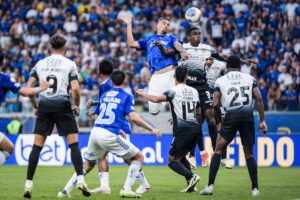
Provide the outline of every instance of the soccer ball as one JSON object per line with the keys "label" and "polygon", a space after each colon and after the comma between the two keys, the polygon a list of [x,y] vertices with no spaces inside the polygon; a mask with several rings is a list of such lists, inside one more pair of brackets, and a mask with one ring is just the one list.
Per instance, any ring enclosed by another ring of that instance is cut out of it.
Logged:
{"label": "soccer ball", "polygon": [[186,20],[190,23],[196,23],[200,22],[202,16],[201,12],[198,8],[194,7],[189,8],[186,12],[185,15]]}

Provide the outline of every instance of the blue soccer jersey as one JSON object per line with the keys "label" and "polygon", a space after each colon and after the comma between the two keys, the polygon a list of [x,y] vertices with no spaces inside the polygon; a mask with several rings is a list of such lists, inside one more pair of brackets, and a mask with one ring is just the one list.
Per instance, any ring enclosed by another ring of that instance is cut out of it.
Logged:
{"label": "blue soccer jersey", "polygon": [[178,40],[175,36],[171,35],[154,35],[146,39],[138,40],[139,48],[142,50],[146,50],[147,52],[147,59],[150,66],[150,71],[152,75],[155,71],[163,69],[168,66],[173,65],[177,65],[177,60],[175,56],[164,56],[156,45],[153,44],[154,41],[158,41],[162,43],[162,45],[166,48],[172,48],[174,47],[174,43],[178,41]]}
{"label": "blue soccer jersey", "polygon": [[[102,95],[103,94],[108,91],[112,89],[113,85],[112,87],[112,82],[110,78],[101,83],[101,85],[99,87],[99,100]],[[131,134],[132,132],[131,133],[131,128],[130,124],[127,119],[125,119],[123,124],[121,128],[121,130],[122,130],[127,134]],[[95,110],[95,112],[98,116],[100,112],[99,111],[100,105],[99,101]]]}
{"label": "blue soccer jersey", "polygon": [[0,105],[5,99],[6,93],[9,91],[11,91],[15,93],[16,93],[23,87],[20,84],[15,82],[13,78],[12,78],[8,75],[4,73],[0,73]]}
{"label": "blue soccer jersey", "polygon": [[95,122],[94,126],[96,127],[100,127],[108,130],[115,134],[119,135],[121,128],[124,132],[128,133],[124,129],[124,125],[127,121],[128,125],[129,125],[128,121],[126,120],[126,116],[131,112],[134,112],[134,101],[133,96],[129,94],[122,89],[113,87],[112,89],[106,92],[100,97],[99,104],[100,104],[99,109],[99,114]]}

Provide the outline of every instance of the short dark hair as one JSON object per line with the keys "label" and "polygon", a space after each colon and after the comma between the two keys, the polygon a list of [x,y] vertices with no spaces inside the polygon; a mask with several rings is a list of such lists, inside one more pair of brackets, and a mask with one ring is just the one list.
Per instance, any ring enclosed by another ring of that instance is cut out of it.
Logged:
{"label": "short dark hair", "polygon": [[226,68],[238,68],[238,70],[241,66],[241,62],[239,57],[234,55],[231,55],[227,60],[226,64]]}
{"label": "short dark hair", "polygon": [[183,82],[185,81],[187,74],[187,67],[185,66],[178,66],[175,71],[175,77],[177,81],[182,83]]}
{"label": "short dark hair", "polygon": [[162,17],[161,17],[159,18],[158,18],[157,22],[159,22],[163,20],[171,21],[170,20],[170,19]]}
{"label": "short dark hair", "polygon": [[199,30],[200,32],[200,28],[195,26],[193,26],[188,30],[187,35],[190,35],[191,32],[195,30]]}
{"label": "short dark hair", "polygon": [[66,43],[66,39],[61,35],[57,35],[59,34],[52,36],[50,40],[51,48],[57,50],[63,48]]}
{"label": "short dark hair", "polygon": [[113,69],[114,67],[112,62],[107,60],[102,60],[99,64],[99,70],[100,74],[107,75],[111,75],[113,71]]}
{"label": "short dark hair", "polygon": [[126,76],[124,72],[119,70],[117,70],[113,72],[111,76],[112,81],[114,85],[119,86],[123,84]]}

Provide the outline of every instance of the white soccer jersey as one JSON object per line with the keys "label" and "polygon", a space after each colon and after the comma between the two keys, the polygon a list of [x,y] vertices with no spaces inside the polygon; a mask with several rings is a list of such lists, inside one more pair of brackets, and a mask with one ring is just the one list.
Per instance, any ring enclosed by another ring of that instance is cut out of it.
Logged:
{"label": "white soccer jersey", "polygon": [[166,92],[165,93],[166,97],[170,104],[172,113],[174,134],[177,132],[181,132],[182,134],[186,133],[190,133],[189,129],[193,130],[194,126],[198,128],[198,124],[196,118],[195,119],[196,108],[199,107],[199,96],[197,90],[184,84],[179,84]]}
{"label": "white soccer jersey", "polygon": [[219,60],[214,60],[214,63],[209,67],[205,66],[207,82],[210,89],[213,89],[216,81],[217,79],[226,73],[226,66],[225,62],[217,61]]}
{"label": "white soccer jersey", "polygon": [[70,81],[78,79],[78,73],[77,68],[75,63],[69,59],[61,55],[54,54],[39,61],[32,70],[31,75],[36,78],[40,82],[46,79],[50,85],[48,89],[44,91],[39,94],[39,108],[47,107],[47,110],[51,110],[51,108],[58,110],[59,112],[61,108],[70,107],[69,97]]}
{"label": "white soccer jersey", "polygon": [[221,93],[221,103],[225,110],[226,110],[225,119],[229,120],[242,121],[253,121],[253,98],[252,93],[254,87],[257,87],[257,83],[254,77],[237,71],[232,71],[217,79],[215,86],[215,90],[219,90]]}
{"label": "white soccer jersey", "polygon": [[184,61],[183,60],[183,65],[185,65],[189,67],[190,68],[199,68],[203,70],[204,70],[204,66],[207,57],[210,57],[212,52],[215,52],[215,49],[209,45],[200,43],[197,47],[192,46],[190,43],[184,43],[183,46],[186,50],[188,55],[188,59]]}

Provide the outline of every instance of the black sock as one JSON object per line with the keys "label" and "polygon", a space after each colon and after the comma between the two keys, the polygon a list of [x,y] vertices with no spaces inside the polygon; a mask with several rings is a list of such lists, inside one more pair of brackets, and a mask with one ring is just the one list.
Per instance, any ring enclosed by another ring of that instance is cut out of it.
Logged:
{"label": "black sock", "polygon": [[38,146],[34,144],[31,152],[29,158],[27,172],[27,180],[33,180],[33,175],[34,177],[35,172],[39,159],[40,153],[43,147]]}
{"label": "black sock", "polygon": [[193,174],[193,173],[186,168],[181,162],[175,161],[173,161],[167,165],[174,171],[179,174],[183,176],[188,180],[190,180],[192,178]]}
{"label": "black sock", "polygon": [[227,148],[225,148],[222,154],[222,159],[226,159],[227,155]]}
{"label": "black sock", "polygon": [[255,160],[252,156],[250,159],[249,157],[246,161],[249,174],[251,179],[252,185],[252,189],[254,188],[258,188],[258,184],[257,171],[257,165]]}
{"label": "black sock", "polygon": [[209,174],[209,179],[208,186],[212,184],[214,184],[215,178],[217,174],[218,170],[220,166],[221,156],[220,154],[214,154],[211,160],[211,162]]}
{"label": "black sock", "polygon": [[79,149],[77,141],[76,143],[73,143],[69,145],[69,146],[71,150],[71,159],[74,166],[75,170],[78,176],[79,175],[83,175],[83,163],[80,150]]}
{"label": "black sock", "polygon": [[209,133],[211,140],[213,148],[213,150],[215,150],[217,137],[218,131],[217,132],[217,127],[215,123],[211,123],[213,124],[209,124],[208,129],[209,129]]}
{"label": "black sock", "polygon": [[[190,164],[186,158],[187,157],[183,157],[180,162],[185,166],[187,170],[191,172],[191,168]],[[186,178],[187,183],[189,179]]]}

